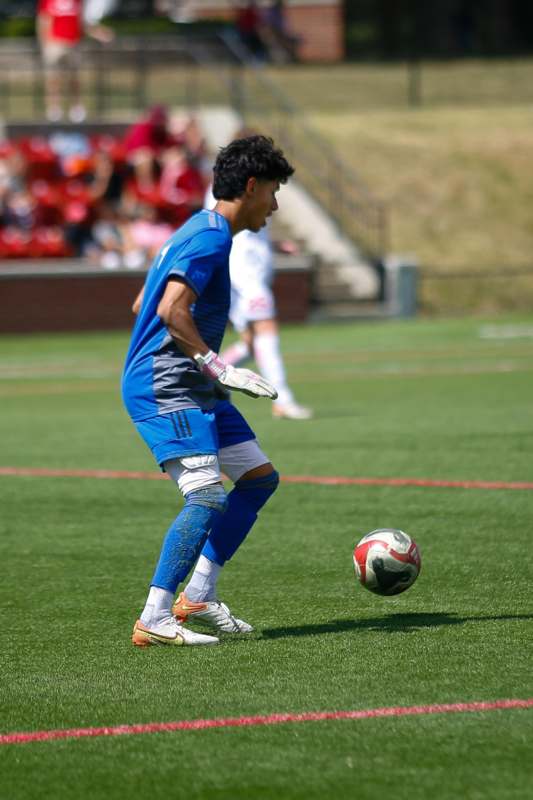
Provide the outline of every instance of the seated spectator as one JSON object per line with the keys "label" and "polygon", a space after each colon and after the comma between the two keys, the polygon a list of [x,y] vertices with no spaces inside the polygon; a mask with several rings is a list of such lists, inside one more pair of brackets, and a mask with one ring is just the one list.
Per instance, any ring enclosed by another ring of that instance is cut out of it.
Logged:
{"label": "seated spectator", "polygon": [[115,207],[108,203],[101,204],[99,217],[91,228],[91,240],[86,249],[86,255],[93,262],[107,269],[116,269],[122,266],[124,243],[121,227],[121,218]]}
{"label": "seated spectator", "polygon": [[28,171],[28,165],[21,151],[13,145],[9,146],[6,144],[4,147],[4,154],[0,156],[0,191],[6,191],[22,189],[27,185]]}
{"label": "seated spectator", "polygon": [[124,185],[125,171],[122,165],[115,163],[109,152],[100,150],[93,153],[91,164],[91,169],[87,176],[87,184],[93,201],[97,204],[101,202],[107,202],[116,206],[120,205]]}
{"label": "seated spectator", "polygon": [[209,156],[206,139],[197,118],[192,115],[178,121],[176,128],[176,136],[184,145],[190,164],[198,170],[201,174],[206,176],[205,184],[209,183],[212,164]]}
{"label": "seated spectator", "polygon": [[77,257],[82,257],[86,255],[91,246],[93,241],[92,234],[92,226],[93,220],[91,212],[87,205],[77,200],[73,200],[68,202],[64,209],[63,216],[64,220],[63,225],[65,239],[73,255]]}
{"label": "seated spectator", "polygon": [[26,231],[30,231],[39,223],[39,215],[37,203],[29,191],[25,188],[20,188],[10,192],[5,199],[3,211],[3,224]]}
{"label": "seated spectator", "polygon": [[125,260],[126,266],[133,266],[137,263],[142,266],[150,263],[155,257],[160,249],[174,232],[174,227],[167,223],[158,220],[155,208],[145,204],[137,206],[134,220],[122,226],[122,232],[125,248]]}
{"label": "seated spectator", "polygon": [[[207,161],[205,140],[196,118],[187,117],[171,132],[164,109],[151,110],[147,118],[131,128],[125,140],[106,134],[88,136],[74,131],[55,132],[50,137],[32,136],[13,142],[0,141],[0,258],[36,258],[72,255],[89,259],[108,268],[143,266],[151,261],[174,230],[203,205],[205,182],[202,170]],[[142,153],[149,155],[146,161],[140,156],[136,168],[128,165],[128,157],[134,161]],[[149,180],[143,181],[143,174],[149,175]]]}
{"label": "seated spectator", "polygon": [[190,162],[184,147],[175,146],[164,153],[162,160],[162,170],[159,185],[160,197],[163,205],[167,206],[167,214],[170,218],[169,220],[177,225],[181,224],[195,211],[202,208],[205,189],[203,176]]}
{"label": "seated spectator", "polygon": [[151,191],[158,179],[159,167],[159,158],[163,151],[181,142],[170,132],[167,111],[163,106],[154,106],[145,117],[135,124],[127,131],[124,142],[127,161],[133,167],[137,183],[142,191]]}
{"label": "seated spectator", "polygon": [[100,133],[98,134],[93,134],[90,138],[91,149],[93,154],[102,153],[107,154],[115,166],[120,167],[124,167],[125,163],[125,145],[120,137],[107,133]]}

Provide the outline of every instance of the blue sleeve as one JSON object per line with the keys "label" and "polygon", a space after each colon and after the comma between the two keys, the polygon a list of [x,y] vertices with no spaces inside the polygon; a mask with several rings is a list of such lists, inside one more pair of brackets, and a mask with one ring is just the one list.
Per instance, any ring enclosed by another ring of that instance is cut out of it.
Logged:
{"label": "blue sleeve", "polygon": [[205,231],[193,237],[183,246],[178,249],[170,248],[164,258],[167,277],[174,275],[180,276],[193,290],[197,296],[201,295],[216,269],[222,265],[228,257],[229,253],[228,243],[220,231],[215,229]]}

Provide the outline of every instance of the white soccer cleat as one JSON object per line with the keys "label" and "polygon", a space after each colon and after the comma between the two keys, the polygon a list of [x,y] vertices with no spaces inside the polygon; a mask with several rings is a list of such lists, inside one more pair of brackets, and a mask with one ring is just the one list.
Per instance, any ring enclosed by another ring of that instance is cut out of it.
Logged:
{"label": "white soccer cleat", "polygon": [[219,601],[191,602],[182,591],[174,604],[172,611],[179,623],[186,621],[197,621],[201,623],[225,633],[249,633],[253,631],[253,627],[248,623],[233,616],[230,611],[227,605]]}
{"label": "white soccer cleat", "polygon": [[202,645],[211,645],[218,644],[219,640],[215,637],[194,632],[184,627],[173,617],[151,627],[145,626],[139,619],[135,624],[132,636],[132,643],[137,646],[144,647],[155,645],[187,646]]}
{"label": "white soccer cleat", "polygon": [[272,414],[274,418],[283,419],[281,418],[296,420],[308,420],[313,417],[313,413],[310,408],[300,405],[294,402],[284,404],[278,403],[274,403],[272,409]]}

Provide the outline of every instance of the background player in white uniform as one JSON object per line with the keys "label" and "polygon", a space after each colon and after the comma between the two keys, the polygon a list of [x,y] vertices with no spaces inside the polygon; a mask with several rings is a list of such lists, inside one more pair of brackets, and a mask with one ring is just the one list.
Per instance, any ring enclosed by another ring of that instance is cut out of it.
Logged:
{"label": "background player in white uniform", "polygon": [[[297,403],[286,379],[286,373],[281,351],[274,296],[271,288],[273,279],[273,255],[270,235],[268,226],[257,233],[247,230],[242,231],[234,237],[230,257],[231,300],[230,319],[240,337],[238,341],[224,351],[222,356],[226,362],[236,366],[241,365],[253,356],[260,373],[277,388],[278,396],[272,407],[273,417],[306,420],[312,417],[312,410]],[[208,190],[205,206],[211,209],[216,201]]]}

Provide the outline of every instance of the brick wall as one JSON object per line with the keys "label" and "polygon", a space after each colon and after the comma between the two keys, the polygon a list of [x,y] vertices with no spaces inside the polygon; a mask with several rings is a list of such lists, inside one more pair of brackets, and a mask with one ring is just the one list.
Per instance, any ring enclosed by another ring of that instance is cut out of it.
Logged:
{"label": "brick wall", "polygon": [[[298,50],[298,56],[303,61],[336,62],[344,58],[344,20],[342,0],[285,0],[287,27],[302,40]],[[230,20],[234,17],[235,0],[195,0],[195,14],[199,17],[214,19],[218,18]],[[269,6],[269,0],[260,0],[259,6],[265,8]]]}
{"label": "brick wall", "polygon": [[143,284],[144,276],[104,273],[100,275],[56,275],[39,277],[35,276],[14,275],[0,279],[1,308],[0,323],[0,333],[21,333],[129,329],[134,321],[130,305]]}
{"label": "brick wall", "polygon": [[[63,274],[2,274],[0,261],[0,333],[22,333],[127,329],[132,326],[134,317],[131,311],[131,304],[144,283],[145,275],[125,271]],[[309,269],[281,270],[275,273],[274,287],[279,319],[284,322],[303,322],[309,317],[311,277]]]}
{"label": "brick wall", "polygon": [[341,3],[320,5],[316,3],[307,5],[297,5],[287,8],[286,16],[288,25],[301,39],[301,43],[298,48],[298,57],[303,61],[337,62],[344,58],[344,28]]}

